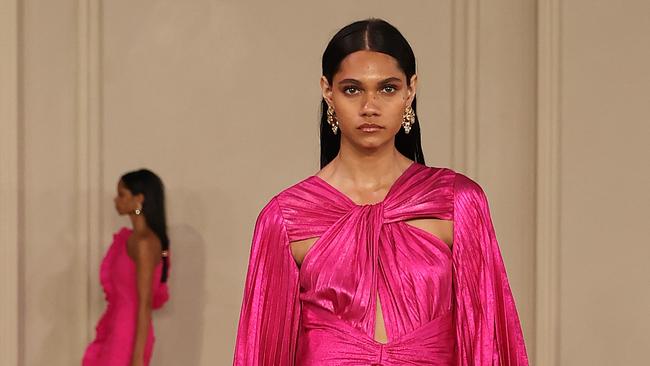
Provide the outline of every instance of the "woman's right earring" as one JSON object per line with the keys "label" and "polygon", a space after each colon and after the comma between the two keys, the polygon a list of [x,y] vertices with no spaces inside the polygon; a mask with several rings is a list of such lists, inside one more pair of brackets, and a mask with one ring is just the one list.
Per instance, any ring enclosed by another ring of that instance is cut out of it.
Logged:
{"label": "woman's right earring", "polygon": [[336,117],[335,112],[332,106],[328,105],[327,114],[327,121],[331,128],[334,135],[336,135],[339,127],[338,121]]}

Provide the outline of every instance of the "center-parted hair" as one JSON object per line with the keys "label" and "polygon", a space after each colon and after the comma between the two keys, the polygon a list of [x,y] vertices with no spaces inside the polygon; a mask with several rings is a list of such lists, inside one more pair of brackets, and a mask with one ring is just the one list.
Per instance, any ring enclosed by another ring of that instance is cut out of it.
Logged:
{"label": "center-parted hair", "polygon": [[[122,176],[121,180],[132,195],[143,194],[144,198],[142,206],[142,213],[148,226],[157,236],[161,242],[161,249],[168,252],[170,244],[167,232],[165,204],[164,186],[161,179],[154,173],[146,169],[140,169],[140,170],[129,172]],[[162,257],[163,265],[161,277],[161,282],[167,282],[169,264],[167,255]]]}
{"label": "center-parted hair", "polygon": [[[397,29],[386,21],[379,19],[368,19],[349,24],[337,32],[327,45],[322,58],[322,75],[326,77],[330,85],[333,85],[333,78],[338,71],[344,58],[357,51],[368,50],[386,54],[394,58],[405,75],[407,84],[416,71],[416,65],[415,56],[409,43]],[[416,97],[414,98],[411,106],[416,113],[415,121],[408,135],[401,128],[395,138],[395,145],[398,151],[407,157],[421,164],[425,164],[421,143],[421,136],[419,122],[417,115]],[[324,98],[321,102],[320,145],[320,164],[322,168],[335,158],[340,148],[340,134],[334,134],[329,126],[326,113],[328,106]]]}

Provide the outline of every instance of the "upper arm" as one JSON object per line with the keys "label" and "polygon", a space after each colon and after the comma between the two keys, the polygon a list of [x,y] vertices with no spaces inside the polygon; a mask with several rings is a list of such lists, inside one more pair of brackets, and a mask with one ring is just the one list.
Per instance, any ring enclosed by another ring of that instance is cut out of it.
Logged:
{"label": "upper arm", "polygon": [[235,365],[267,364],[290,365],[293,359],[297,340],[299,318],[298,279],[298,269],[289,248],[288,236],[278,203],[273,199],[261,212],[256,222],[251,248],[236,341],[234,360]]}
{"label": "upper arm", "polygon": [[152,287],[154,271],[160,256],[159,244],[154,241],[149,239],[143,239],[135,243],[134,254],[134,261],[136,265],[136,281],[138,296],[141,304],[144,303],[150,304],[152,300]]}

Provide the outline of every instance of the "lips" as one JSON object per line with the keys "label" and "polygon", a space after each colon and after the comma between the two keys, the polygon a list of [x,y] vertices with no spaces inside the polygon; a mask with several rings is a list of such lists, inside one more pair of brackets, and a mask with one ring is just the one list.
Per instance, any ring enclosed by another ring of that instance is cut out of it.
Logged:
{"label": "lips", "polygon": [[376,124],[368,123],[364,123],[357,128],[365,132],[374,132],[379,130],[384,129],[384,127]]}

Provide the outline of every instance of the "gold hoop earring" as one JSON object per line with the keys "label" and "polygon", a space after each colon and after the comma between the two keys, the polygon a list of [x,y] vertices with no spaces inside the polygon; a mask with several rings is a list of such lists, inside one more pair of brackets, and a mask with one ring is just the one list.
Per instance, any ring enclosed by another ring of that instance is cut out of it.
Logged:
{"label": "gold hoop earring", "polygon": [[327,115],[327,121],[331,128],[334,135],[336,135],[339,127],[339,124],[335,114],[335,112],[332,106],[328,104]]}
{"label": "gold hoop earring", "polygon": [[411,128],[415,122],[415,120],[416,116],[414,111],[411,106],[407,106],[404,112],[403,117],[402,125],[406,134],[409,134]]}

